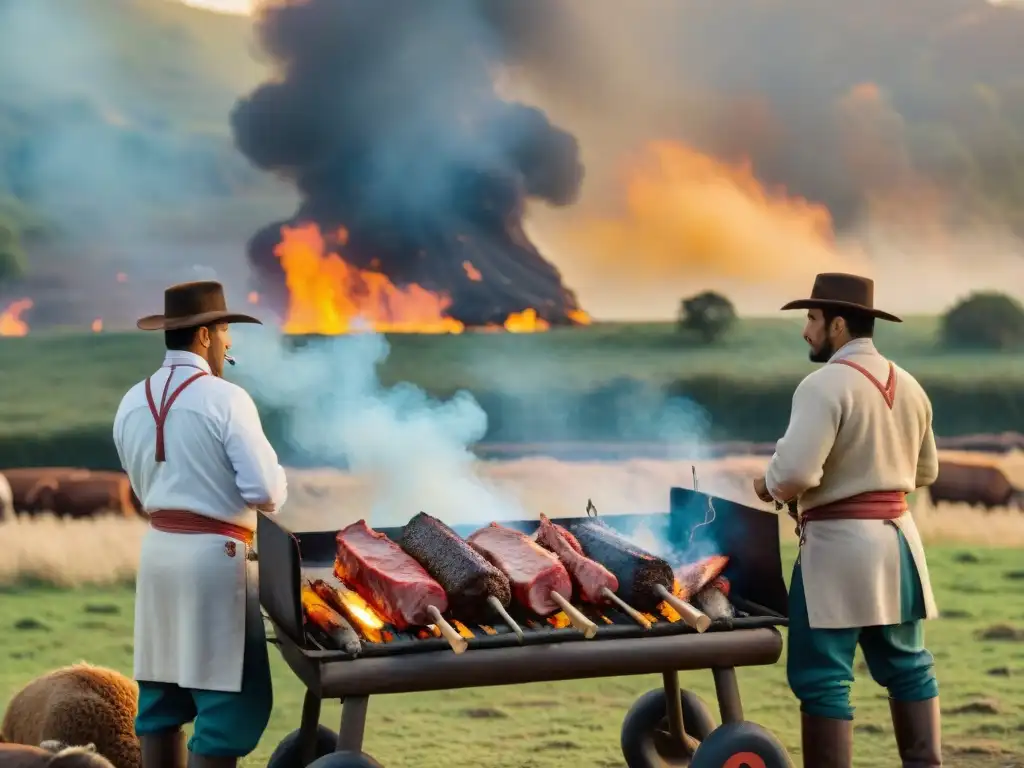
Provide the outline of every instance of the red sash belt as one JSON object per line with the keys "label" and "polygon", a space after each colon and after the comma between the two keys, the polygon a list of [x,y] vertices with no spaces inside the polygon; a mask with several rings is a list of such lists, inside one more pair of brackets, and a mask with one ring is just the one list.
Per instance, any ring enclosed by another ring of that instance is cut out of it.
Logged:
{"label": "red sash belt", "polygon": [[901,491],[878,491],[863,493],[816,507],[801,513],[801,522],[820,520],[894,520],[902,517],[907,510],[906,493]]}
{"label": "red sash belt", "polygon": [[162,532],[184,534],[213,534],[223,536],[250,546],[254,537],[254,532],[239,525],[183,510],[156,510],[150,513],[150,524],[152,528]]}

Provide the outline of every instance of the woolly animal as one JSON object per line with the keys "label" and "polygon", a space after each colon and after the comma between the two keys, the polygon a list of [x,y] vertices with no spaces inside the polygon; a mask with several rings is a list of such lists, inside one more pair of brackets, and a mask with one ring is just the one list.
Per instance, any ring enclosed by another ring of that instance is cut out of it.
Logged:
{"label": "woolly animal", "polygon": [[[97,753],[111,762],[115,768],[141,768],[140,744],[133,727],[138,701],[137,683],[114,670],[82,663],[52,671],[33,680],[12,698],[0,724],[0,740],[11,744],[36,745],[51,741],[60,742],[56,746],[93,744]],[[77,764],[64,768],[86,768],[85,763]]]}
{"label": "woolly animal", "polygon": [[[0,743],[0,768],[114,768],[111,762],[97,752],[93,744],[74,747],[59,745],[60,749],[55,749],[18,744]],[[57,742],[49,741],[46,745],[56,745]]]}

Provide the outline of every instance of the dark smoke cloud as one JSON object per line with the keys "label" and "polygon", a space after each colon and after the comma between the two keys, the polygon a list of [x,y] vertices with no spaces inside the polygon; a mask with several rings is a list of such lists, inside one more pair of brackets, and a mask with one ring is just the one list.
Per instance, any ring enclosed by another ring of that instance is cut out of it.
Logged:
{"label": "dark smoke cloud", "polygon": [[[552,50],[546,35],[559,26],[557,16],[547,20],[547,4],[534,0],[377,0],[309,0],[303,3],[265,6],[257,24],[261,45],[277,66],[279,76],[239,101],[230,119],[238,148],[256,165],[293,180],[305,200],[295,218],[331,227],[345,226],[352,235],[344,257],[362,267],[374,260],[397,283],[415,282],[453,295],[452,315],[471,322],[491,322],[532,305],[551,321],[564,321],[577,303],[556,272],[527,241],[520,226],[528,197],[561,207],[576,201],[584,174],[575,137],[551,123],[541,109],[498,97],[493,82],[503,69]],[[275,238],[276,226],[255,239],[250,254],[265,276],[276,266],[267,253]],[[468,280],[461,265],[468,260],[483,276],[483,281]]]}

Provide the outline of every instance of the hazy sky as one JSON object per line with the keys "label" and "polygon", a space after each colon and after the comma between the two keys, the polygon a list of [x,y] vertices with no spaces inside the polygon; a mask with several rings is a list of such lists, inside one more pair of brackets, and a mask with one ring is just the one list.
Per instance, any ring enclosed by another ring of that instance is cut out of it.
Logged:
{"label": "hazy sky", "polygon": [[253,0],[181,0],[187,5],[204,8],[216,11],[230,13],[246,14],[250,12],[253,4]]}

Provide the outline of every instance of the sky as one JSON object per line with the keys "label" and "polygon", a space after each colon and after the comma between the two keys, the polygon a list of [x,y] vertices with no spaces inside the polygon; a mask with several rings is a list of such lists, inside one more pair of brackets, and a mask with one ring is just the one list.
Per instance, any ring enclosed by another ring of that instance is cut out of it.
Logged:
{"label": "sky", "polygon": [[242,14],[247,14],[251,12],[253,4],[253,0],[181,0],[187,5],[220,12]]}

